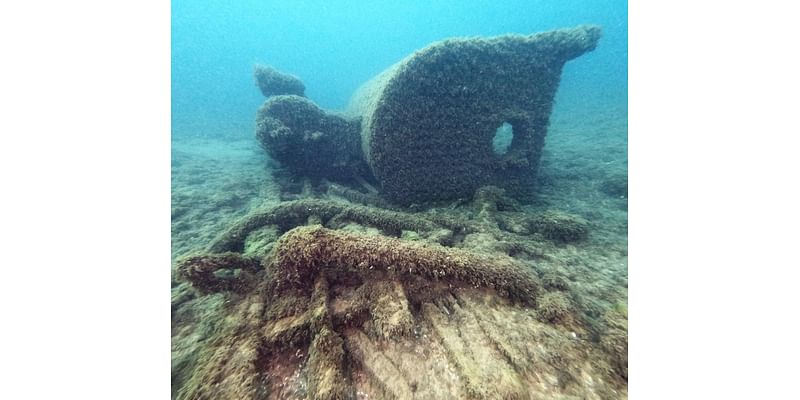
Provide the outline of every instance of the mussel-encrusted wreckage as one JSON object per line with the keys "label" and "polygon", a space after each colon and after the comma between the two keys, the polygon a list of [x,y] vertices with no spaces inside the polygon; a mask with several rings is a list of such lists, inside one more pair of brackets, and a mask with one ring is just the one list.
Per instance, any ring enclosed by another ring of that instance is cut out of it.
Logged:
{"label": "mussel-encrusted wreckage", "polygon": [[[394,203],[402,205],[471,196],[477,188],[487,185],[501,186],[517,199],[526,200],[533,195],[536,175],[554,98],[565,62],[595,48],[601,34],[597,26],[583,26],[527,36],[509,35],[490,38],[452,39],[435,43],[414,53],[377,76],[356,91],[344,116],[325,112],[306,99],[291,93],[269,99],[259,112],[257,119],[257,136],[271,156],[299,174],[326,176],[333,179],[347,179],[349,175],[372,174],[383,197]],[[513,139],[507,152],[498,155],[492,149],[492,137],[505,122],[513,128]],[[264,93],[282,94],[277,88]],[[257,75],[261,88],[267,84]]]}
{"label": "mussel-encrusted wreckage", "polygon": [[[533,212],[521,204],[531,196],[552,103],[564,63],[594,48],[600,36],[599,28],[586,26],[527,36],[445,40],[418,51],[366,84],[354,97],[347,115],[326,112],[304,97],[302,81],[266,67],[255,69],[261,90],[270,97],[257,115],[257,136],[264,148],[297,178],[322,182],[292,199],[258,209],[234,223],[205,248],[176,262],[173,292],[173,397],[180,399],[346,399],[364,398],[435,399],[625,398],[627,390],[627,312],[583,292],[563,273],[539,266],[552,249],[581,247],[588,239],[590,223],[579,217],[553,210]],[[495,155],[490,144],[496,128],[506,122],[513,124],[514,136],[509,152]],[[408,208],[411,204],[456,199],[452,207]]]}

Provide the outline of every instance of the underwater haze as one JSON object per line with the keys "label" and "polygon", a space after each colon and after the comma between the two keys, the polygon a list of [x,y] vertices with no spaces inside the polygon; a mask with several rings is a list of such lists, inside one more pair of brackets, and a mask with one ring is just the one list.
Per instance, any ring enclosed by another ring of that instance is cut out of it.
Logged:
{"label": "underwater haze", "polygon": [[300,77],[307,86],[307,95],[323,108],[342,109],[360,85],[414,51],[436,41],[453,37],[491,36],[509,33],[527,34],[585,24],[601,25],[604,35],[596,50],[567,64],[558,96],[558,106],[579,106],[627,108],[627,1],[618,0],[413,1],[198,1],[173,0],[172,5],[172,131],[175,136],[233,136],[251,135],[254,127],[254,111],[265,100],[253,83],[252,70],[254,63],[264,63]]}
{"label": "underwater haze", "polygon": [[614,0],[544,1],[177,1],[172,1],[171,282],[171,374],[173,399],[435,399],[556,398],[623,399],[628,397],[628,239],[627,2]]}

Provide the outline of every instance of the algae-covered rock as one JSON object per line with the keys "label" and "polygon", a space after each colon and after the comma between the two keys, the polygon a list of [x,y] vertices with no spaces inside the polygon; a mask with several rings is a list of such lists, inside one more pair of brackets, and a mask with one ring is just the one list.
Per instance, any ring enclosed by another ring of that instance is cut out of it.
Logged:
{"label": "algae-covered rock", "polygon": [[559,274],[552,272],[548,272],[542,275],[541,280],[544,287],[549,290],[558,290],[565,291],[569,290],[569,283],[567,279],[563,276]]}
{"label": "algae-covered rock", "polygon": [[259,229],[255,230],[247,235],[244,245],[243,255],[254,259],[260,259],[267,255],[271,249],[274,243],[280,235],[279,234],[276,226],[272,225],[268,225]]}
{"label": "algae-covered rock", "polygon": [[589,233],[588,222],[582,218],[561,212],[555,211],[547,211],[531,217],[528,221],[531,230],[540,234],[546,238],[556,242],[565,243],[579,242],[586,239]]}
{"label": "algae-covered rock", "polygon": [[[405,204],[470,196],[478,187],[488,184],[500,185],[521,200],[532,196],[540,156],[562,68],[567,61],[595,48],[600,36],[600,29],[595,26],[582,26],[526,36],[510,35],[488,38],[452,39],[432,44],[396,64],[361,88],[351,100],[349,113],[363,118],[361,125],[362,147],[367,161],[385,196],[394,203]],[[492,142],[495,133],[506,122],[514,130],[511,145],[503,155],[494,153]]]}
{"label": "algae-covered rock", "polygon": [[627,380],[628,376],[628,343],[627,310],[621,311],[614,310],[607,313],[604,317],[605,330],[601,337],[600,343],[603,348],[609,355],[610,362],[620,376]]}
{"label": "algae-covered rock", "polygon": [[194,287],[203,293],[208,293],[222,291],[245,291],[251,289],[251,275],[262,269],[260,261],[230,252],[219,254],[207,254],[188,256],[177,261],[176,272],[181,279],[190,283]]}
{"label": "algae-covered rock", "polygon": [[401,234],[401,239],[411,241],[416,241],[421,240],[421,239],[420,235],[416,232],[407,230],[403,230]]}
{"label": "algae-covered rock", "polygon": [[539,317],[544,321],[554,323],[561,322],[568,318],[572,311],[572,307],[568,298],[563,293],[555,291],[546,293],[539,298],[537,308]]}

